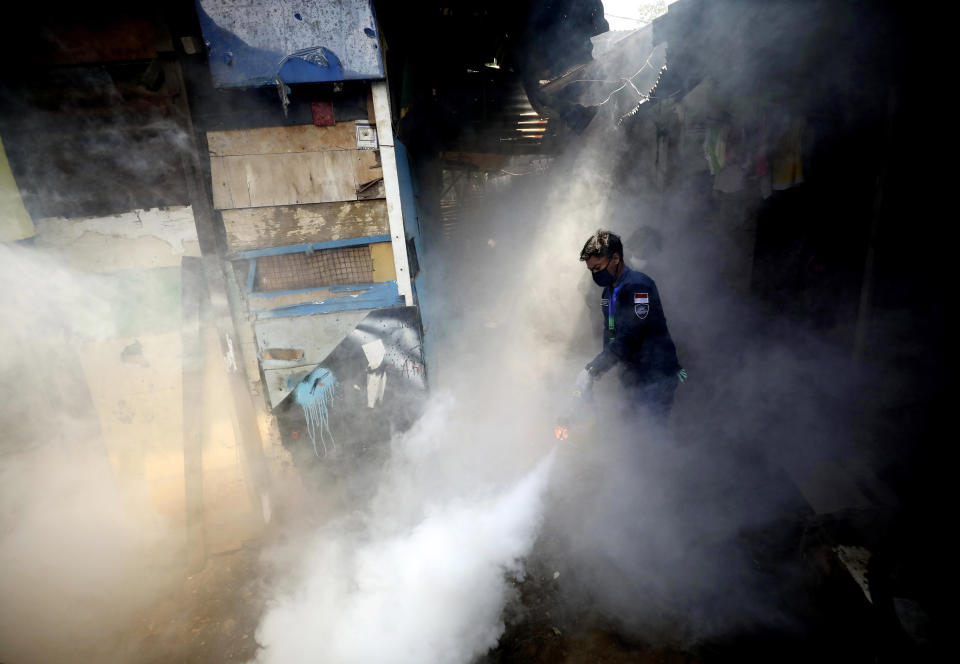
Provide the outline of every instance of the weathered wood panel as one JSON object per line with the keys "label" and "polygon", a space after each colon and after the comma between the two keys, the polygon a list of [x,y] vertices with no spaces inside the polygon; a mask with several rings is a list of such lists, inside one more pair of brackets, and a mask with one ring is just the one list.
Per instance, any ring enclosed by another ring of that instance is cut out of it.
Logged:
{"label": "weathered wood panel", "polygon": [[211,157],[211,172],[214,202],[216,209],[225,209],[357,200],[357,187],[356,176],[358,157],[358,151],[329,151],[319,152]]}
{"label": "weathered wood panel", "polygon": [[359,185],[357,194],[359,200],[381,199],[385,199],[385,187],[383,178],[379,178],[370,182]]}
{"label": "weathered wood panel", "polygon": [[349,121],[327,126],[304,125],[207,132],[208,148],[211,157],[282,153],[318,152],[333,150],[353,150],[357,149],[355,122]]}
{"label": "weathered wood panel", "polygon": [[357,150],[356,170],[357,198],[362,200],[386,197],[383,181],[383,173],[379,150]]}
{"label": "weathered wood panel", "polygon": [[222,214],[229,251],[234,252],[299,244],[330,241],[388,233],[388,220],[385,200],[356,201],[225,210]]}
{"label": "weathered wood panel", "polygon": [[358,184],[363,184],[383,177],[382,165],[379,150],[357,150],[356,173],[356,179]]}

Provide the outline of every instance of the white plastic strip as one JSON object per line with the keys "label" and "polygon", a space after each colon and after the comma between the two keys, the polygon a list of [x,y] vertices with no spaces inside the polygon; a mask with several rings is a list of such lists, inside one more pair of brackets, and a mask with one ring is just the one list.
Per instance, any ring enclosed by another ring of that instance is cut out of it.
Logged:
{"label": "white plastic strip", "polygon": [[371,84],[384,183],[386,192],[388,218],[399,294],[404,298],[406,306],[413,306],[413,301],[405,233],[401,207],[398,175],[392,129],[389,96],[385,81],[376,81]]}

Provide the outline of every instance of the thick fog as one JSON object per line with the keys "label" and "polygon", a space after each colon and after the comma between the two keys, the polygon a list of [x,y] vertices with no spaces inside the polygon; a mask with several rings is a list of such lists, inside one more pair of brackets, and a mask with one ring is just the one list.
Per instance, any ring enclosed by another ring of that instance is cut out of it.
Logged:
{"label": "thick fog", "polygon": [[0,272],[5,286],[0,296],[0,317],[3,321],[0,367],[3,406],[0,411],[0,593],[0,659],[11,662],[131,661],[121,645],[121,634],[130,627],[130,618],[172,589],[182,573],[182,543],[165,520],[153,510],[141,486],[118,476],[110,465],[81,364],[83,344],[114,335],[110,293],[121,287],[116,278],[81,274],[65,268],[60,261],[33,248],[0,246]]}

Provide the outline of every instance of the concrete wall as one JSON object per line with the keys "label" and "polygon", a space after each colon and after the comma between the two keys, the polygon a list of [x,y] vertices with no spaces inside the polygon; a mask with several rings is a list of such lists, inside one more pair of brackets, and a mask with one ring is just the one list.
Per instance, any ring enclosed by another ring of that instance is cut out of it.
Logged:
{"label": "concrete wall", "polygon": [[[101,276],[102,290],[94,295],[103,306],[96,334],[70,339],[97,414],[107,457],[118,483],[147,494],[156,510],[179,528],[185,526],[184,437],[184,365],[182,347],[181,259],[200,256],[191,208],[181,208],[141,210],[103,218],[37,220],[35,246],[78,274]],[[200,342],[202,357],[201,387],[202,435],[203,514],[207,554],[234,549],[258,534],[262,522],[249,497],[240,449],[235,435],[233,405],[215,328],[201,319]]]}

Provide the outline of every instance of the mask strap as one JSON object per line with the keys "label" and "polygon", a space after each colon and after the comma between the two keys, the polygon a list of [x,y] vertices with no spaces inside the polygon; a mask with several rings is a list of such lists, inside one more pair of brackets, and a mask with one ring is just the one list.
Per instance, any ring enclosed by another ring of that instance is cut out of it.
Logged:
{"label": "mask strap", "polygon": [[617,296],[622,284],[614,288],[608,303],[608,333],[610,342],[612,343],[615,337],[615,326],[614,313]]}

